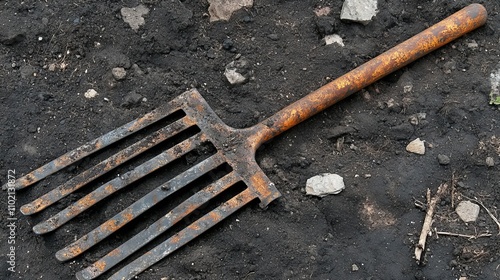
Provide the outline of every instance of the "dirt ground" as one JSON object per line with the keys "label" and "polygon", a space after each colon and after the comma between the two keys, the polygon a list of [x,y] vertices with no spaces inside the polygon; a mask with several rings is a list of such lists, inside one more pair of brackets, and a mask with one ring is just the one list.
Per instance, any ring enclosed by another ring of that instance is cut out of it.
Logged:
{"label": "dirt ground", "polygon": [[[491,87],[490,74],[500,68],[500,1],[478,1],[488,9],[489,17],[486,25],[381,80],[308,120],[266,144],[257,153],[257,161],[283,195],[263,211],[255,201],[141,274],[138,279],[489,279],[500,279],[500,229],[485,209],[500,217],[500,107],[489,104]],[[9,176],[17,178],[70,150],[152,110],[188,89],[197,88],[221,119],[230,126],[241,128],[256,124],[299,98],[471,3],[465,0],[441,1],[379,0],[377,17],[367,25],[340,21],[341,1],[302,0],[254,1],[253,7],[237,11],[229,21],[209,22],[207,1],[184,0],[62,1],[7,0],[0,3],[0,163],[1,185],[8,183]],[[129,167],[119,168],[36,215],[23,216],[18,209],[96,162],[93,158],[78,163],[26,189],[17,191],[14,215],[8,211],[9,195],[2,192],[1,279],[69,279],[167,212],[173,206],[167,201],[74,260],[62,263],[55,258],[54,253],[88,232],[173,175],[174,167],[163,169],[90,209],[52,233],[38,236],[30,229]],[[451,188],[436,207],[432,236],[428,237],[424,263],[417,264],[413,255],[426,212],[414,204],[424,202],[427,189],[434,193],[443,182]],[[340,194],[319,198],[305,195],[306,179],[322,173],[335,173],[343,176],[346,187]],[[230,85],[224,75],[225,66],[236,58],[248,60],[246,84]],[[120,10],[124,7],[135,7],[141,3],[150,9],[144,24],[135,31],[123,20]],[[480,200],[483,204],[476,222],[464,223],[453,210],[461,200]],[[204,159],[207,149],[194,151],[175,163],[181,171]],[[405,146],[416,137],[425,140],[426,154],[420,155],[407,152]],[[325,45],[321,39],[332,32],[341,36],[346,46]],[[104,275],[110,275],[161,241],[161,237]],[[123,67],[128,73],[119,81],[111,74],[114,67]],[[318,18],[313,10],[330,6],[331,14]],[[466,235],[470,237],[436,235],[435,231]],[[89,88],[99,93],[93,98],[84,97]],[[449,163],[439,162],[438,155],[448,156]]]}

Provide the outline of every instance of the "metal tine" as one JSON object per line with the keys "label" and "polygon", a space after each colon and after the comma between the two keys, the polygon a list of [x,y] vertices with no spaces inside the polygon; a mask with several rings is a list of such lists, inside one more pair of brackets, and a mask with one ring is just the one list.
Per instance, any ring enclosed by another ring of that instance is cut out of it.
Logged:
{"label": "metal tine", "polygon": [[[247,188],[240,193],[219,206],[174,235],[151,250],[147,252],[127,265],[111,276],[108,280],[128,280],[133,278],[145,270],[152,265],[156,263],[195,238],[235,212],[256,198],[258,197],[256,195],[251,189]],[[87,278],[76,278],[82,280]]]}
{"label": "metal tine", "polygon": [[222,154],[217,153],[178,175],[164,184],[158,187],[141,198],[119,213],[79,239],[70,245],[64,248],[56,253],[56,258],[61,261],[65,261],[75,257],[84,252],[134,219],[146,211],[185,186],[222,164],[225,159]]}
{"label": "metal tine", "polygon": [[58,213],[47,220],[38,224],[33,227],[33,231],[38,234],[43,234],[54,230],[103,199],[130,184],[164,166],[188,152],[193,150],[203,142],[207,140],[203,133],[198,133],[147,161],[128,172],[108,182]]}
{"label": "metal tine", "polygon": [[79,174],[68,181],[28,204],[21,206],[20,211],[25,215],[30,215],[38,212],[44,209],[63,198],[84,186],[99,177],[147,150],[172,137],[195,124],[195,122],[187,116],[184,117],[162,128],[110,157],[89,169]]}
{"label": "metal tine", "polygon": [[90,266],[81,271],[76,274],[77,279],[94,279],[113,267],[163,233],[204,204],[209,201],[241,180],[234,171],[225,176],[196,193],[190,197],[157,221],[143,230],[139,233],[112,251]]}
{"label": "metal tine", "polygon": [[[179,109],[175,99],[165,105],[154,110],[126,124],[84,144],[76,149],[72,150],[16,180],[15,187],[17,190],[25,188],[64,168],[126,137],[160,120],[173,113]],[[5,189],[6,185],[1,187]]]}

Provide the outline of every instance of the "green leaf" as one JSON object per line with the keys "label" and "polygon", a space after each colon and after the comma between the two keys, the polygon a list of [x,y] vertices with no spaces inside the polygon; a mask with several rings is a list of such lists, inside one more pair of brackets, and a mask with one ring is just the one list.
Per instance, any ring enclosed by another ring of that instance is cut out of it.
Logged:
{"label": "green leaf", "polygon": [[496,94],[492,92],[490,95],[490,104],[495,105],[500,105],[500,95],[498,94]]}

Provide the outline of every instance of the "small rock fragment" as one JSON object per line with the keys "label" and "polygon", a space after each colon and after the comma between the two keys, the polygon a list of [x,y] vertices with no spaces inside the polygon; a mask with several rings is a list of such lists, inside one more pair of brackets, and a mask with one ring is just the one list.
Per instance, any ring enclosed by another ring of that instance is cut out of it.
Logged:
{"label": "small rock fragment", "polygon": [[130,92],[125,96],[124,101],[121,105],[123,107],[127,108],[131,108],[137,106],[142,102],[143,98],[143,96],[135,92]]}
{"label": "small rock fragment", "polygon": [[487,157],[485,161],[487,166],[489,167],[493,167],[495,165],[495,161],[494,161],[493,157]]}
{"label": "small rock fragment", "polygon": [[253,7],[253,0],[208,0],[209,6],[208,10],[210,17],[210,21],[229,20],[231,16],[234,12],[243,8],[244,7]]}
{"label": "small rock fragment", "polygon": [[456,61],[452,59],[453,60],[451,60],[447,62],[443,65],[443,69],[444,73],[449,74],[451,74],[453,70],[455,70],[457,65]]}
{"label": "small rock fragment", "polygon": [[26,78],[34,76],[34,75],[36,72],[35,68],[33,66],[29,65],[24,65],[20,67],[19,70],[22,78]]}
{"label": "small rock fragment", "polygon": [[352,267],[351,268],[353,272],[355,272],[359,270],[359,268],[356,264],[352,264]]}
{"label": "small rock fragment", "polygon": [[459,217],[465,222],[472,222],[476,221],[480,211],[480,206],[472,202],[468,201],[461,201],[457,206],[455,210]]}
{"label": "small rock fragment", "polygon": [[323,7],[317,8],[314,10],[314,13],[317,14],[315,15],[319,17],[323,16],[327,16],[331,11],[331,8],[327,6]]}
{"label": "small rock fragment", "polygon": [[246,76],[250,73],[248,73],[248,61],[242,58],[238,59],[240,60],[233,61],[226,65],[224,74],[229,82],[230,84],[234,85],[241,84],[247,81],[248,77]]}
{"label": "small rock fragment", "polygon": [[357,22],[366,25],[371,21],[373,17],[375,17],[378,11],[377,8],[378,0],[346,0],[343,4],[341,12],[341,20],[345,20]]}
{"label": "small rock fragment", "polygon": [[234,45],[233,41],[229,38],[227,38],[223,41],[222,45],[224,47],[222,48],[226,50],[230,50],[232,49]]}
{"label": "small rock fragment", "polygon": [[417,138],[409,143],[406,147],[406,151],[417,154],[424,155],[425,153],[425,142],[421,140],[419,139],[421,138]]}
{"label": "small rock fragment", "polygon": [[116,67],[112,69],[112,73],[113,77],[117,80],[121,80],[125,79],[126,75],[126,70],[122,67]]}
{"label": "small rock fragment", "polygon": [[316,196],[323,197],[330,194],[336,194],[340,193],[344,188],[345,190],[345,185],[342,177],[336,174],[325,173],[320,175],[314,176],[308,179],[306,183],[306,195],[312,195]]}
{"label": "small rock fragment", "polygon": [[422,123],[425,123],[426,117],[427,116],[426,113],[418,113],[411,115],[409,118],[410,123],[413,125],[418,125]]}
{"label": "small rock fragment", "polygon": [[93,89],[91,89],[87,90],[84,94],[85,98],[90,99],[96,97],[98,95],[97,91]]}
{"label": "small rock fragment", "polygon": [[229,83],[233,85],[245,83],[246,79],[242,74],[238,73],[236,69],[226,69],[224,73]]}
{"label": "small rock fragment", "polygon": [[271,34],[270,35],[269,33],[268,38],[274,41],[277,41],[279,38],[277,34],[273,33]]}
{"label": "small rock fragment", "polygon": [[478,44],[475,40],[471,40],[471,41],[467,43],[467,46],[472,49],[474,49],[478,48]]}
{"label": "small rock fragment", "polygon": [[334,43],[342,47],[344,47],[345,46],[343,42],[343,40],[340,36],[336,34],[331,34],[333,35],[326,35],[324,38],[325,44],[327,45],[334,44]]}
{"label": "small rock fragment", "polygon": [[440,153],[437,157],[438,161],[440,165],[448,165],[450,162],[450,158],[448,156],[441,154]]}
{"label": "small rock fragment", "polygon": [[133,70],[136,75],[140,76],[144,75],[144,71],[136,64],[133,64],[132,67]]}
{"label": "small rock fragment", "polygon": [[145,20],[142,16],[146,15],[149,13],[149,9],[145,6],[141,4],[141,5],[138,6],[133,8],[129,8],[125,7],[121,9],[121,14],[123,18],[124,22],[128,23],[133,30],[136,31],[140,28],[139,27],[145,24]]}

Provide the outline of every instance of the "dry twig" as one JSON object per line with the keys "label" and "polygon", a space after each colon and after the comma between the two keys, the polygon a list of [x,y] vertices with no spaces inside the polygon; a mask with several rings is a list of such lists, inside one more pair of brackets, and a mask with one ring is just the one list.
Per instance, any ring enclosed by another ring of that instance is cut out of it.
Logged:
{"label": "dry twig", "polygon": [[446,192],[449,184],[444,183],[439,186],[435,195],[432,199],[431,197],[431,193],[429,189],[427,189],[427,201],[428,205],[427,210],[422,229],[418,243],[415,249],[415,257],[418,263],[421,263],[422,252],[423,253],[425,249],[426,239],[431,229],[432,220],[436,204],[438,203]]}
{"label": "dry twig", "polygon": [[489,237],[493,235],[490,233],[484,233],[476,235],[472,235],[455,233],[448,232],[436,231],[436,235],[444,235],[451,236],[462,237],[470,239],[475,239],[483,237]]}

